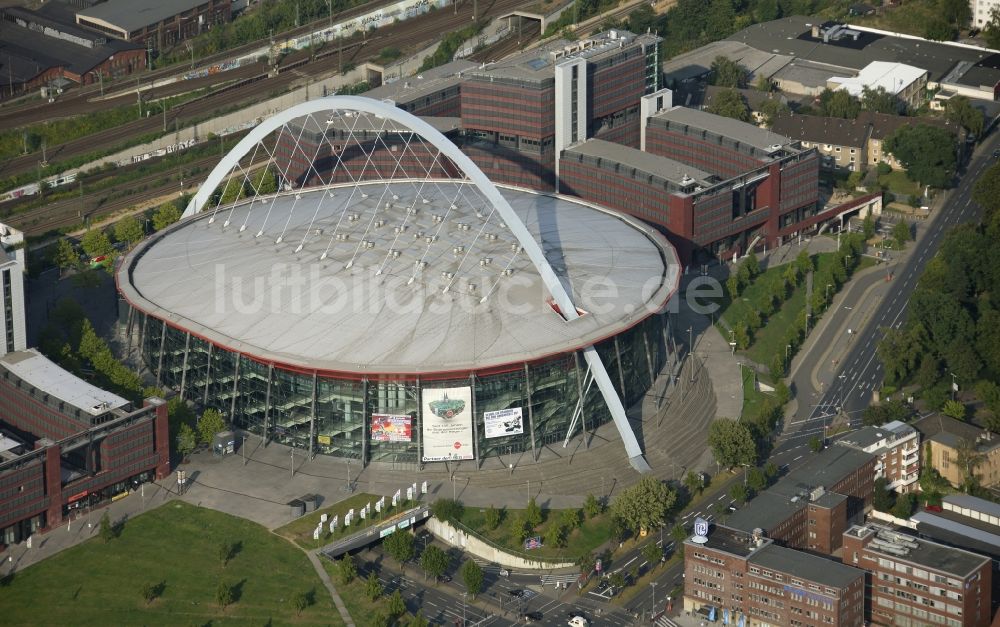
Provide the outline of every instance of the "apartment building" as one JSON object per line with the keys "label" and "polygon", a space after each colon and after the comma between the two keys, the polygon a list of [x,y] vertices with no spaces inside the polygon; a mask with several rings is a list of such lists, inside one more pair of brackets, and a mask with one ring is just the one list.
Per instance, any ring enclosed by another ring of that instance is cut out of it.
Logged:
{"label": "apartment building", "polygon": [[874,455],[878,458],[875,479],[886,478],[887,488],[901,493],[919,490],[918,480],[920,471],[920,433],[911,426],[900,421],[893,421],[878,427],[870,426],[854,432],[839,440],[837,444],[861,450]]}

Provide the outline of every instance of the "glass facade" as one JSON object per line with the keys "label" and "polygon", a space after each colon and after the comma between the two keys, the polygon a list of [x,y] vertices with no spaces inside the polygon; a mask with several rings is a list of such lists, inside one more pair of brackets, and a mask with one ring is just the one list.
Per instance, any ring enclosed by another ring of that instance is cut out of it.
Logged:
{"label": "glass facade", "polygon": [[[217,409],[236,426],[275,441],[317,453],[359,460],[416,464],[421,457],[420,377],[402,378],[384,376],[330,377],[321,373],[265,363],[208,342],[135,309],[129,328],[134,345],[141,347],[144,362],[162,386],[180,391],[186,400]],[[566,353],[539,362],[512,364],[507,368],[445,380],[428,377],[426,384],[435,387],[471,387],[477,459],[527,451],[536,456],[542,447],[554,445],[612,419],[598,389],[588,376],[583,353]],[[667,314],[655,314],[616,336],[599,343],[596,347],[626,407],[641,401],[668,358],[669,326]],[[412,427],[410,441],[371,441],[371,414],[409,415]],[[483,412],[521,407],[524,433],[486,438]]]}

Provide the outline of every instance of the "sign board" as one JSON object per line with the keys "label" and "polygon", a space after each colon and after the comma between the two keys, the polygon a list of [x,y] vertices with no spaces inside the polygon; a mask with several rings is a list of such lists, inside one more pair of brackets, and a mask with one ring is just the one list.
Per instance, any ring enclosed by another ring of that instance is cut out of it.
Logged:
{"label": "sign board", "polygon": [[595,568],[596,572],[600,573],[602,570],[602,561],[601,559],[597,559],[595,563]]}
{"label": "sign board", "polygon": [[517,407],[483,413],[485,437],[486,439],[506,436],[524,434],[524,430],[522,408]]}
{"label": "sign board", "polygon": [[318,443],[322,445],[330,445],[332,442],[331,436],[327,435],[318,435],[317,438]]}
{"label": "sign board", "polygon": [[543,545],[541,536],[536,536],[528,538],[524,541],[524,546],[525,550],[529,550],[534,549],[541,548]]}
{"label": "sign board", "polygon": [[412,442],[412,419],[410,415],[372,414],[371,421],[371,440],[382,442]]}
{"label": "sign board", "polygon": [[384,538],[392,534],[397,528],[393,525],[388,527],[381,530],[379,534],[379,538]]}
{"label": "sign board", "polygon": [[319,540],[320,535],[321,531],[321,526],[314,529],[313,538],[315,540]]}
{"label": "sign board", "polygon": [[454,388],[423,388],[422,393],[422,409],[423,461],[474,460],[471,401],[472,393],[470,386]]}
{"label": "sign board", "polygon": [[692,541],[699,544],[705,544],[708,540],[707,536],[709,529],[709,522],[703,518],[697,517],[694,524],[694,536],[692,537]]}
{"label": "sign board", "polygon": [[399,529],[403,529],[409,527],[411,521],[408,519],[407,519],[400,521],[397,525],[398,530]]}

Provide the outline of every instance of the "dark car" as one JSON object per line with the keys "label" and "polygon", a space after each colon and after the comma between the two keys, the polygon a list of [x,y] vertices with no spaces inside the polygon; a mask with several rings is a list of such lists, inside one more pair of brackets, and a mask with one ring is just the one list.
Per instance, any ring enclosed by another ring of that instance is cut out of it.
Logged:
{"label": "dark car", "polygon": [[994,152],[993,150],[992,156],[995,158],[1000,157],[1000,150],[995,150]]}
{"label": "dark car", "polygon": [[529,623],[542,620],[544,615],[540,612],[534,611],[536,612],[529,612],[522,614],[521,618],[525,623]]}
{"label": "dark car", "polygon": [[445,583],[451,582],[452,580],[451,576],[450,576],[446,574],[439,577],[439,581]]}
{"label": "dark car", "polygon": [[507,594],[511,596],[516,598],[520,598],[524,593],[525,591],[521,589],[512,589],[507,591]]}

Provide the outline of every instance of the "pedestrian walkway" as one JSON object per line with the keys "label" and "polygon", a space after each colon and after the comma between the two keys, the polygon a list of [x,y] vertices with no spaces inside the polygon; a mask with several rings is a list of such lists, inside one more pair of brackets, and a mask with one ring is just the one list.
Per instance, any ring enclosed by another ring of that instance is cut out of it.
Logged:
{"label": "pedestrian walkway", "polygon": [[320,561],[317,555],[317,551],[306,551],[307,556],[330,595],[342,619],[347,627],[356,627],[342,599],[333,584],[327,572]]}

